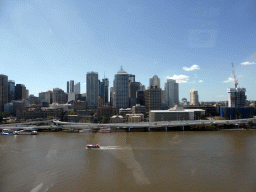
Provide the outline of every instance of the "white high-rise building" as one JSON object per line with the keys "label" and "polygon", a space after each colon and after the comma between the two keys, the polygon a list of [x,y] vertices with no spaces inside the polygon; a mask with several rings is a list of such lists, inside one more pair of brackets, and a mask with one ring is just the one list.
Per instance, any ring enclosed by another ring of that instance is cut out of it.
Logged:
{"label": "white high-rise building", "polygon": [[94,72],[88,72],[86,76],[87,80],[86,84],[87,92],[87,99],[86,97],[87,106],[90,108],[97,108],[98,106],[99,89],[99,86],[98,73]]}
{"label": "white high-rise building", "polygon": [[190,105],[199,106],[199,100],[198,91],[192,88],[190,91]]}
{"label": "white high-rise building", "polygon": [[153,77],[149,79],[149,87],[153,86],[157,86],[157,88],[160,88],[160,80],[157,75],[154,75]]}
{"label": "white high-rise building", "polygon": [[114,106],[120,109],[121,108],[128,108],[129,106],[129,91],[128,87],[129,83],[129,77],[128,73],[123,70],[121,66],[121,70],[119,71],[115,74],[115,78],[113,84],[114,85],[113,88],[113,106]]}
{"label": "white high-rise building", "polygon": [[174,107],[175,105],[179,105],[179,87],[177,82],[176,84],[176,80],[170,79],[169,80],[168,78],[167,83],[165,83],[164,97],[165,103],[166,103],[168,107]]}
{"label": "white high-rise building", "polygon": [[76,82],[78,83],[75,83],[74,88],[75,95],[76,94],[80,94],[80,82]]}
{"label": "white high-rise building", "polygon": [[227,89],[228,95],[228,107],[245,107],[246,105],[246,94],[245,96],[246,89],[244,88],[229,88]]}

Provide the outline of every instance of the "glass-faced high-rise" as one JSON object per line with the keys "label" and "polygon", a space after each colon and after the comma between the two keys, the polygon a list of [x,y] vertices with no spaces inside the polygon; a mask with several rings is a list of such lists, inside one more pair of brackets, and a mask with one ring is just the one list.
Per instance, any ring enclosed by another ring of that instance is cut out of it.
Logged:
{"label": "glass-faced high-rise", "polygon": [[115,74],[115,78],[113,83],[114,87],[113,98],[113,106],[114,106],[120,109],[121,108],[128,108],[129,106],[129,91],[128,87],[129,83],[129,74],[126,72],[121,68],[122,69]]}
{"label": "glass-faced high-rise", "polygon": [[0,111],[2,111],[3,113],[4,109],[4,104],[8,103],[8,76],[0,74]]}
{"label": "glass-faced high-rise", "polygon": [[165,82],[165,103],[169,106],[167,107],[172,107],[176,105],[179,105],[179,90],[178,83],[176,83],[176,80],[170,79],[168,79],[166,84]]}
{"label": "glass-faced high-rise", "polygon": [[87,95],[86,100],[88,109],[89,108],[97,108],[98,106],[99,87],[98,74],[99,73],[93,72],[88,72],[86,76],[87,82],[86,80]]}

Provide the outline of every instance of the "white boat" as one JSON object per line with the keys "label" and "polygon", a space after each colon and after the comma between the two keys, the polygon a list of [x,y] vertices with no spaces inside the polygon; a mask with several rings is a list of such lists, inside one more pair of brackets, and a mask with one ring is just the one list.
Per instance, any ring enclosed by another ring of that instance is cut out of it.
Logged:
{"label": "white boat", "polygon": [[79,133],[92,133],[92,129],[82,129],[84,130],[80,130]]}
{"label": "white boat", "polygon": [[100,145],[98,144],[88,144],[86,145],[87,149],[95,149],[100,148]]}
{"label": "white boat", "polygon": [[12,136],[13,135],[13,131],[9,129],[3,129],[1,135],[4,136]]}

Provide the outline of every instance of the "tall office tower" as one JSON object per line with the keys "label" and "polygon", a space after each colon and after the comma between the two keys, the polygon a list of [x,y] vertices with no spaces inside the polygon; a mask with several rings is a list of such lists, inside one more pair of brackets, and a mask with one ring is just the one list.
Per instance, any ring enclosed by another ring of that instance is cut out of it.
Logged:
{"label": "tall office tower", "polygon": [[87,96],[86,101],[87,99],[87,107],[90,108],[97,108],[98,106],[99,87],[98,77],[98,73],[94,72],[88,72],[86,76],[87,80],[86,84],[87,92]]}
{"label": "tall office tower", "polygon": [[176,80],[170,79],[168,79],[166,84],[165,82],[165,103],[166,103],[168,107],[172,107],[176,105],[179,105],[179,90],[178,83],[176,83]]}
{"label": "tall office tower", "polygon": [[70,80],[70,93],[73,93],[74,91],[74,80]]}
{"label": "tall office tower", "polygon": [[246,94],[245,96],[246,89],[244,88],[229,88],[227,89],[228,95],[228,107],[245,107],[246,105]]}
{"label": "tall office tower", "polygon": [[114,106],[120,109],[121,108],[128,108],[129,106],[129,90],[128,92],[129,77],[128,73],[123,70],[121,66],[120,72],[119,70],[115,75],[115,78],[113,82],[114,87],[113,98],[113,106]]}
{"label": "tall office tower", "polygon": [[154,75],[153,77],[149,79],[149,88],[152,86],[158,86],[156,87],[160,88],[160,80],[157,75]]}
{"label": "tall office tower", "polygon": [[138,90],[136,93],[136,97],[137,101],[136,104],[145,105],[145,95],[144,90]]}
{"label": "tall office tower", "polygon": [[135,82],[135,75],[129,74],[129,82]]}
{"label": "tall office tower", "polygon": [[70,90],[69,85],[69,81],[67,81],[67,93],[69,93],[69,88]]}
{"label": "tall office tower", "polygon": [[136,101],[137,101],[136,97],[136,93],[139,89],[140,91],[140,82],[130,82],[129,85],[129,106],[132,107],[136,105]]}
{"label": "tall office tower", "polygon": [[28,99],[29,95],[29,91],[30,90],[26,89],[26,99]]}
{"label": "tall office tower", "polygon": [[110,106],[113,106],[113,99],[114,87],[110,87]]}
{"label": "tall office tower", "polygon": [[146,111],[149,112],[151,110],[161,110],[162,106],[161,97],[161,89],[156,86],[152,86],[148,88],[148,89],[144,91],[145,97],[145,101]]}
{"label": "tall office tower", "polygon": [[12,102],[10,101],[15,100],[15,81],[11,80],[9,80],[8,83],[8,102]]}
{"label": "tall office tower", "polygon": [[75,83],[74,88],[75,95],[76,94],[80,94],[80,82],[76,82],[78,83]]}
{"label": "tall office tower", "polygon": [[27,94],[25,85],[21,84],[16,84],[15,89],[15,100],[22,100],[26,99],[26,94]]}
{"label": "tall office tower", "polygon": [[0,111],[4,112],[4,104],[8,103],[8,76],[1,74],[0,75]]}
{"label": "tall office tower", "polygon": [[53,103],[56,103],[63,104],[67,103],[67,95],[63,90],[58,88],[54,88],[52,94]]}
{"label": "tall office tower", "polygon": [[199,106],[199,104],[198,91],[192,88],[190,91],[190,105]]}
{"label": "tall office tower", "polygon": [[108,92],[109,82],[108,78],[104,78],[104,80],[103,78],[101,83],[99,80],[99,95],[102,100],[103,105],[107,105],[108,101]]}

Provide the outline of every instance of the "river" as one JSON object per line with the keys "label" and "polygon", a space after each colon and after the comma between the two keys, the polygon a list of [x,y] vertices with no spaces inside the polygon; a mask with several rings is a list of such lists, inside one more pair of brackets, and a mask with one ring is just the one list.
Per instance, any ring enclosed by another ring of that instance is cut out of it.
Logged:
{"label": "river", "polygon": [[[49,191],[57,192],[70,191],[109,191],[113,192],[128,191],[145,191],[149,192],[164,191],[256,191],[256,131],[238,130],[226,130],[228,131],[204,132],[181,131],[177,132],[126,132],[104,133],[68,133],[60,132],[42,133],[33,136],[29,135],[0,136],[0,192],[30,191],[34,192]],[[97,144],[101,145],[101,149],[86,149],[86,144]]]}

